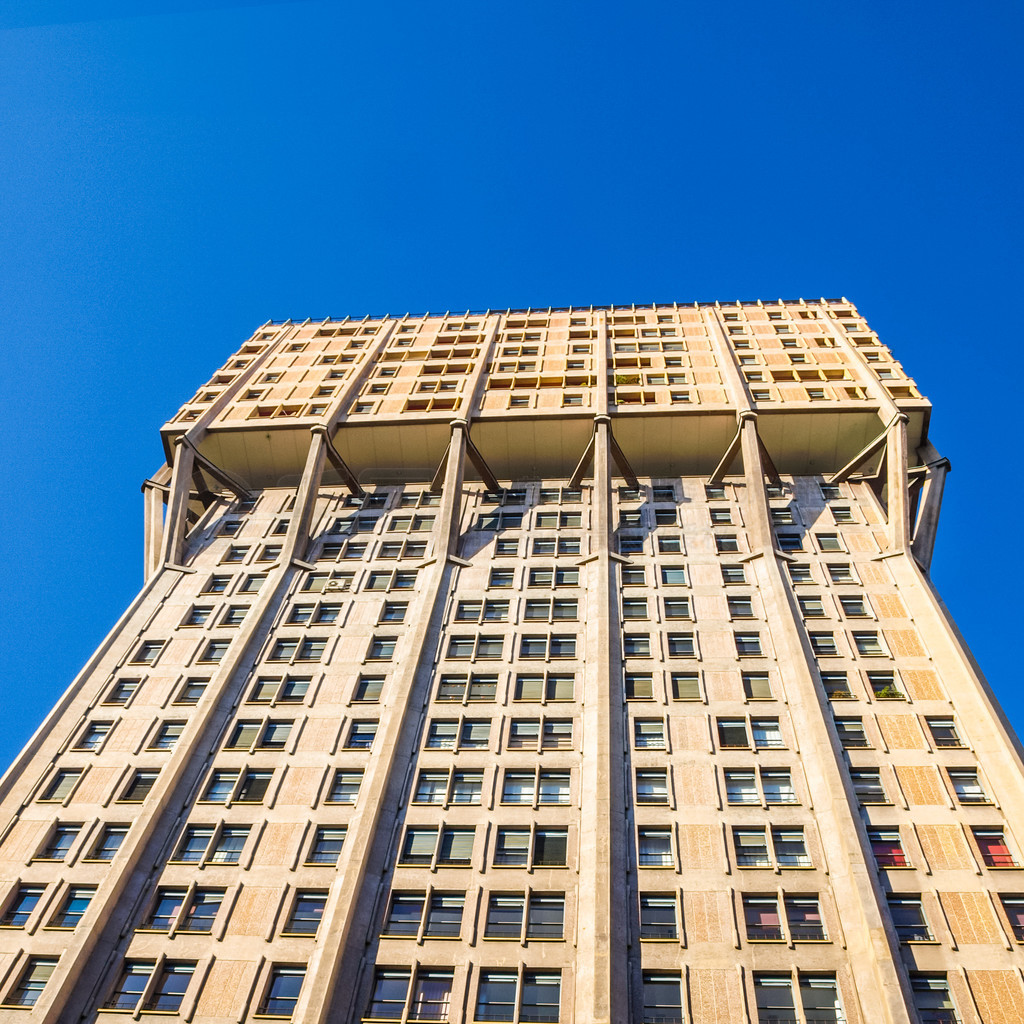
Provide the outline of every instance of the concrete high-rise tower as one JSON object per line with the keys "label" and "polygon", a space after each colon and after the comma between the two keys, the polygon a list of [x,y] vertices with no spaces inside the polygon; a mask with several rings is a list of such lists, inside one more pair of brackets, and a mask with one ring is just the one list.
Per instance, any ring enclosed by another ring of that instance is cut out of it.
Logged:
{"label": "concrete high-rise tower", "polygon": [[162,429],[166,463],[146,484],[146,579],[142,590],[0,783],[0,1021],[91,1022],[164,1015],[204,1024],[283,1019],[312,1024],[419,1021],[608,1024],[1017,1024],[1024,1019],[1024,776],[1020,747],[927,579],[947,464],[928,441],[929,403],[848,300],[822,300],[491,311],[265,324]]}

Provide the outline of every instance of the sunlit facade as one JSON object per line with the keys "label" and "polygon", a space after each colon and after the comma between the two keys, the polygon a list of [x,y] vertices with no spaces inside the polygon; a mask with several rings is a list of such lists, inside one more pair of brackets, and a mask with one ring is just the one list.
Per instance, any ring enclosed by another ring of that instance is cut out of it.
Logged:
{"label": "sunlit facade", "polygon": [[1024,782],[1020,748],[928,580],[947,464],[928,440],[930,404],[850,301],[826,299],[466,312],[264,324],[162,429],[165,463],[145,485],[145,586],[3,779],[0,845],[0,1020],[103,1023],[158,1014],[198,1022],[576,1022],[580,1024],[1008,1024],[1024,1020],[1021,949],[1024,938]]}

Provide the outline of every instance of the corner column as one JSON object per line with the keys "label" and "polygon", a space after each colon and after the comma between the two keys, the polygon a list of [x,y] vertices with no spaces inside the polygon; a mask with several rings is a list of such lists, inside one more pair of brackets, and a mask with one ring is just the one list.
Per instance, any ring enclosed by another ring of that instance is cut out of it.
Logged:
{"label": "corner column", "polygon": [[163,540],[160,557],[161,564],[179,565],[183,552],[185,535],[187,531],[187,513],[194,466],[194,450],[181,436],[174,440],[175,447],[172,473],[163,530]]}

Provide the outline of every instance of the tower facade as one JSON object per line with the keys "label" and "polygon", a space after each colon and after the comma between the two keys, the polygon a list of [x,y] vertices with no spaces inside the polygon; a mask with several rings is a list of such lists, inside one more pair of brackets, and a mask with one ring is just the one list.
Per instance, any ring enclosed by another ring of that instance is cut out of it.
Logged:
{"label": "tower facade", "polygon": [[264,324],[162,429],[166,463],[145,485],[145,586],[0,782],[0,1019],[71,1024],[163,1015],[206,1024],[281,1019],[321,1024],[512,1021],[590,1024],[1008,1024],[1024,1020],[1024,772],[1020,747],[927,578],[947,465],[928,440],[929,403],[848,300],[570,308]]}

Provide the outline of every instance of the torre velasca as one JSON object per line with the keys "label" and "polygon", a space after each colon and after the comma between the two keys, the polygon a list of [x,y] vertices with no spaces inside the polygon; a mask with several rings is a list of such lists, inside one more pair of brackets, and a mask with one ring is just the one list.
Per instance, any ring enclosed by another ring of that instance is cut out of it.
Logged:
{"label": "torre velasca", "polygon": [[145,585],[0,783],[0,1020],[72,1024],[166,1017],[207,1024],[289,1019],[302,1024],[532,1022],[591,1024],[1017,1024],[1024,1020],[1024,778],[1020,747],[928,579],[947,464],[929,441],[930,404],[847,299],[511,310],[266,323],[161,430],[166,463],[145,484]]}

